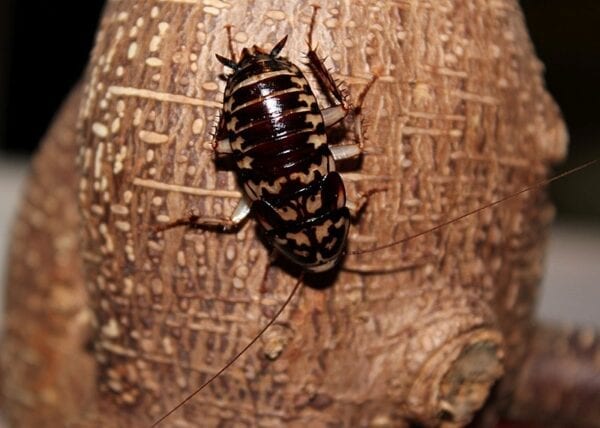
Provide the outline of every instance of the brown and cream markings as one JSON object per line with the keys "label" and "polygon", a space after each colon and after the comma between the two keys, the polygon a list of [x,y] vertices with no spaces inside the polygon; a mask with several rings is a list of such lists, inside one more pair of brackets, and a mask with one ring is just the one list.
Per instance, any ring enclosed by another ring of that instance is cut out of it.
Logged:
{"label": "brown and cream markings", "polygon": [[[361,155],[362,143],[360,134],[356,143],[330,147],[327,143],[326,129],[350,114],[358,115],[360,108],[347,105],[341,92],[312,48],[308,52],[309,66],[332,106],[322,110],[306,78],[298,67],[280,54],[286,42],[286,36],[269,52],[255,46],[251,49],[243,48],[239,61],[231,51],[232,59],[216,55],[220,62],[234,71],[227,78],[222,110],[216,135],[215,149],[218,154],[232,156],[237,167],[237,175],[245,195],[225,226],[234,227],[252,212],[274,249],[305,270],[321,273],[332,268],[340,261],[345,246],[351,215],[342,178],[335,168],[335,160]],[[358,99],[363,99],[374,78]]]}

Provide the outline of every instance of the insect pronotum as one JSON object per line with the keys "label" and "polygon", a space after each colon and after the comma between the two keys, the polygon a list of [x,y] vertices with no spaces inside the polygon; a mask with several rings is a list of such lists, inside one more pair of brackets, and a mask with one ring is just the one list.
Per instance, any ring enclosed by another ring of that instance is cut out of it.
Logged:
{"label": "insect pronotum", "polygon": [[[324,272],[336,267],[345,254],[346,242],[351,216],[359,212],[367,202],[369,194],[362,195],[358,201],[348,202],[342,177],[335,169],[335,161],[361,156],[364,142],[360,116],[363,100],[378,77],[373,77],[357,98],[356,105],[350,104],[313,48],[312,37],[318,7],[313,7],[308,39],[308,66],[323,93],[332,105],[321,109],[312,89],[300,69],[281,54],[287,39],[283,38],[268,52],[256,46],[251,49],[244,48],[239,59],[235,56],[230,30],[228,26],[230,59],[216,54],[218,60],[234,72],[227,77],[222,109],[215,136],[214,148],[218,155],[231,156],[236,164],[238,179],[244,191],[244,195],[230,219],[209,219],[192,216],[166,225],[159,230],[188,225],[212,227],[220,226],[227,230],[235,229],[252,213],[268,241],[279,254],[283,255],[302,270],[297,283],[277,312],[252,340],[221,369],[153,424],[158,425],[218,377],[249,349],[276,320],[290,302],[302,283],[305,272]],[[592,165],[597,159],[537,183],[410,236],[368,249],[351,251],[347,254],[364,254],[395,246],[439,229]],[[356,140],[353,144],[328,146],[326,130],[349,116],[354,120]]]}

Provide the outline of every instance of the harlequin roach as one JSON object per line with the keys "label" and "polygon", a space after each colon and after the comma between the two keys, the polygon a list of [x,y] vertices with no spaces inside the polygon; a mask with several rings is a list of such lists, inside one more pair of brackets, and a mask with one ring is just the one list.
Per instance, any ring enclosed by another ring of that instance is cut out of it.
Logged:
{"label": "harlequin roach", "polygon": [[[222,226],[224,230],[235,229],[252,213],[269,241],[277,251],[303,270],[299,280],[280,309],[252,340],[219,371],[153,424],[157,425],[217,378],[251,347],[276,320],[291,300],[302,283],[304,272],[318,273],[333,269],[343,257],[352,212],[358,212],[368,198],[364,196],[356,203],[347,202],[344,184],[340,175],[335,169],[335,161],[360,156],[363,146],[360,116],[363,101],[376,76],[366,86],[357,99],[356,106],[350,105],[312,46],[312,34],[318,7],[314,6],[308,38],[308,66],[332,106],[322,109],[304,75],[298,67],[280,54],[287,40],[287,35],[268,52],[257,46],[243,49],[238,60],[233,50],[230,29],[228,28],[230,59],[216,54],[218,60],[234,72],[227,77],[222,110],[215,135],[214,149],[218,155],[231,156],[235,162],[237,177],[245,193],[230,219],[208,219],[193,216],[164,226],[160,230],[182,225],[205,226]],[[370,249],[350,253],[360,254],[394,246],[443,227],[584,168],[599,160],[594,160],[586,164],[512,194],[414,235]],[[329,147],[325,130],[349,116],[353,116],[357,142]]]}
{"label": "harlequin roach", "polygon": [[341,176],[335,169],[335,161],[361,155],[362,141],[358,128],[358,143],[330,147],[327,143],[326,129],[337,123],[350,114],[357,116],[364,96],[375,79],[371,80],[359,98],[358,108],[349,106],[326,68],[312,49],[308,52],[309,65],[328,98],[334,100],[334,105],[321,110],[308,82],[298,67],[280,54],[287,40],[287,35],[268,52],[256,46],[250,50],[243,48],[239,61],[231,51],[231,59],[217,55],[218,60],[234,72],[228,76],[214,147],[218,155],[230,155],[236,163],[238,180],[242,186],[245,197],[241,199],[231,218],[227,220],[212,220],[194,218],[187,221],[206,224],[220,224],[227,229],[236,228],[252,211],[268,240],[278,252],[306,271],[321,272],[331,269],[339,262],[345,244],[350,222],[351,211],[357,211],[366,202],[366,196],[357,204],[347,204],[345,188]]}

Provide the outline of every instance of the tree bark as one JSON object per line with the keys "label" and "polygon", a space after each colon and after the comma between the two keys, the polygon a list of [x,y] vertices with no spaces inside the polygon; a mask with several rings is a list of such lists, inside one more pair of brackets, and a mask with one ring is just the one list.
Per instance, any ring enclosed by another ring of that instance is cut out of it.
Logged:
{"label": "tree bark", "polygon": [[86,294],[81,254],[80,217],[77,202],[78,175],[74,166],[77,151],[75,122],[82,93],[81,88],[76,88],[62,107],[42,143],[42,147],[33,162],[18,216],[13,228],[8,267],[6,306],[4,329],[0,346],[0,407],[5,413],[10,426],[59,426],[75,415],[80,415],[85,407],[94,401],[95,361],[85,349],[92,330],[91,321],[93,317]]}
{"label": "tree bark", "polygon": [[[226,25],[232,25],[235,51],[255,44],[268,49],[286,34],[290,37],[283,54],[301,65],[312,8],[305,1],[162,1],[155,4],[131,1],[108,2],[87,73],[79,116],[78,198],[84,235],[76,259],[85,263],[85,279],[74,275],[80,293],[87,287],[94,328],[93,355],[98,376],[81,379],[85,391],[97,391],[93,409],[71,408],[63,420],[83,415],[79,425],[145,426],[165,413],[235,355],[269,319],[286,298],[297,279],[297,272],[278,262],[269,268],[268,250],[250,221],[234,234],[182,229],[153,233],[155,227],[185,216],[189,209],[210,217],[230,216],[240,194],[233,173],[214,162],[210,133],[221,105],[223,84],[217,77],[224,71],[213,55],[228,55]],[[492,385],[504,374],[505,381],[497,388],[497,403],[509,397],[531,333],[533,307],[541,274],[546,233],[553,212],[544,192],[536,191],[404,244],[372,253],[348,256],[337,274],[313,277],[267,335],[218,380],[168,419],[164,426],[403,426],[413,421],[432,426],[463,426],[484,402]],[[536,59],[516,0],[432,2],[403,0],[368,2],[322,0],[314,36],[322,56],[355,98],[374,73],[381,75],[364,102],[369,152],[360,163],[344,165],[343,175],[350,197],[379,188],[350,232],[348,250],[368,248],[425,230],[544,178],[550,165],[566,154],[566,132],[558,110],[543,87],[541,63]],[[23,315],[17,310],[8,316],[17,322]],[[14,278],[11,288],[31,280]],[[43,332],[38,315],[32,318]]]}

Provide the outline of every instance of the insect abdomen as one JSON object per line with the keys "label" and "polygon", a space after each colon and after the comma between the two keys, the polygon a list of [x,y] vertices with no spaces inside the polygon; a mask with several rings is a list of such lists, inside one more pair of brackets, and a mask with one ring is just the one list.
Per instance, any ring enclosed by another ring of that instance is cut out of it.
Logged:
{"label": "insect abdomen", "polygon": [[[225,109],[224,113],[229,137],[237,165],[240,170],[242,184],[250,188],[249,197],[254,200],[271,196],[281,197],[279,188],[270,186],[269,182],[293,181],[292,174],[311,176],[311,170],[320,169],[323,177],[330,169],[334,162],[323,162],[323,158],[327,159],[332,156],[327,148],[318,150],[326,141],[324,124],[315,98],[305,78],[296,66],[283,59],[269,59],[261,61],[258,60],[238,70],[229,80],[225,95]],[[300,186],[307,184],[307,180],[298,180]]]}
{"label": "insect abdomen", "polygon": [[223,112],[228,136],[237,165],[240,180],[262,227],[277,248],[296,263],[314,270],[331,267],[336,261],[345,242],[349,221],[349,214],[345,204],[345,190],[340,176],[336,173],[333,157],[327,145],[324,122],[315,97],[306,79],[297,67],[285,59],[258,54],[239,67],[229,79],[226,87]]}

